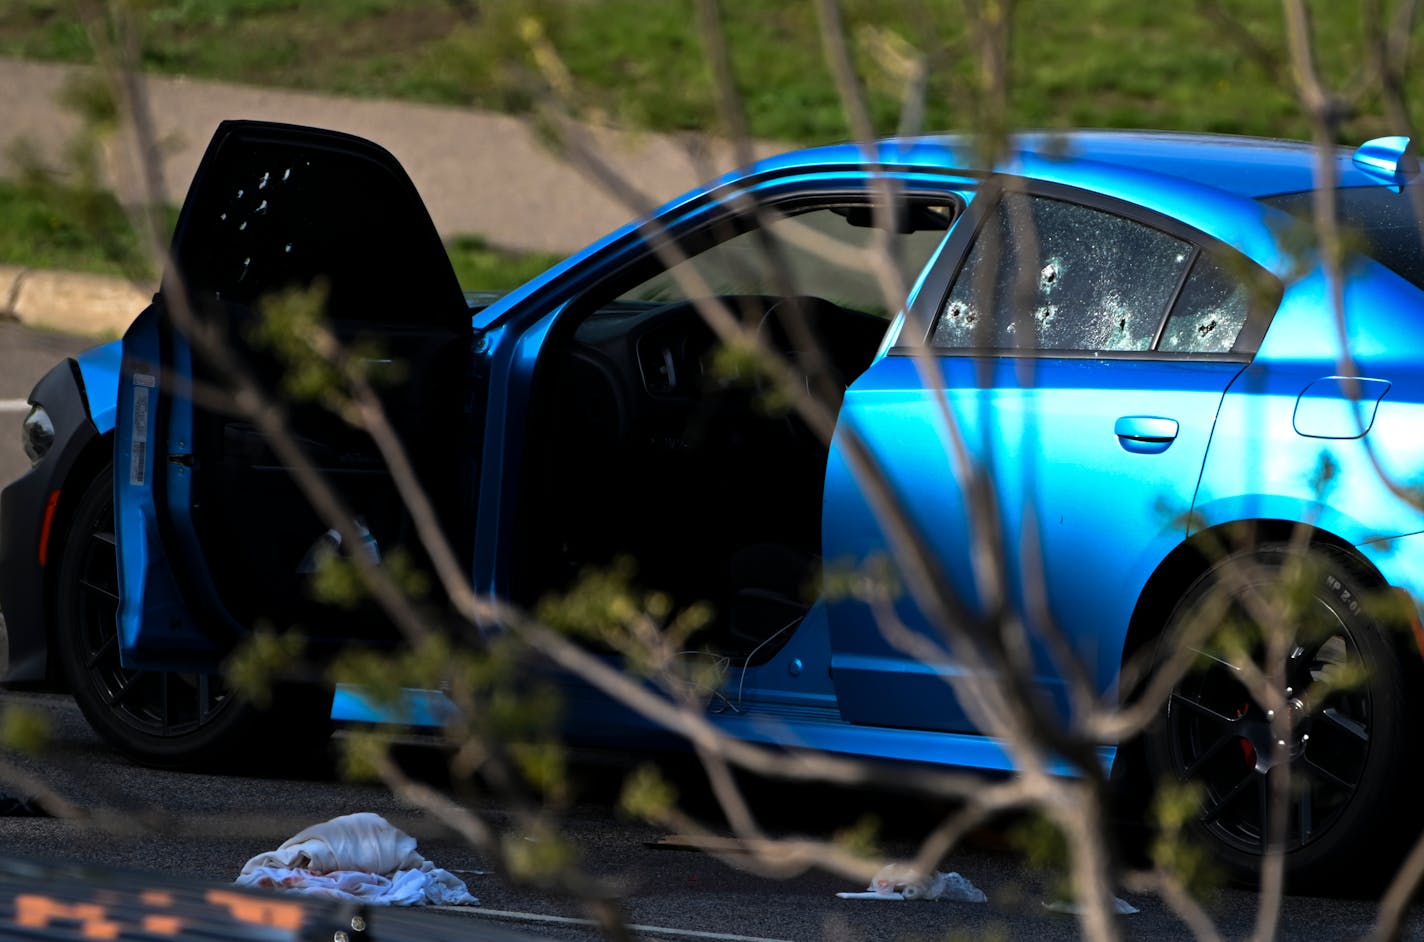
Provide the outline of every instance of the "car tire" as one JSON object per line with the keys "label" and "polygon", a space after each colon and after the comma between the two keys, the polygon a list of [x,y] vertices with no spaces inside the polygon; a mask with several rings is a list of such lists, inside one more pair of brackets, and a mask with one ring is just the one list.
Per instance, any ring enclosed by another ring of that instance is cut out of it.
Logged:
{"label": "car tire", "polygon": [[[1311,547],[1305,568],[1297,551],[1280,543],[1226,557],[1197,579],[1175,607],[1162,642],[1175,645],[1188,619],[1201,612],[1229,614],[1248,632],[1261,630],[1245,609],[1271,592],[1301,592],[1284,670],[1293,722],[1288,751],[1291,785],[1283,852],[1287,884],[1294,890],[1354,891],[1379,885],[1419,833],[1416,795],[1421,767],[1407,733],[1417,711],[1421,653],[1373,614],[1367,602],[1374,587],[1351,557],[1333,547]],[[1241,681],[1241,665],[1204,650],[1196,665],[1177,681],[1146,741],[1146,760],[1156,782],[1190,782],[1200,789],[1202,804],[1187,829],[1231,879],[1244,883],[1258,881],[1266,843],[1264,826],[1272,757],[1269,718]],[[1252,659],[1265,670],[1262,646],[1251,644]]]}
{"label": "car tire", "polygon": [[165,768],[226,768],[266,772],[311,770],[330,734],[331,689],[310,685],[279,685],[268,708],[260,710],[231,691],[220,675],[131,670],[120,664],[117,619],[119,596],[111,466],[106,466],[88,486],[77,504],[61,546],[55,589],[55,619],[51,646],[78,707],[94,730],[108,743],[138,763]]}

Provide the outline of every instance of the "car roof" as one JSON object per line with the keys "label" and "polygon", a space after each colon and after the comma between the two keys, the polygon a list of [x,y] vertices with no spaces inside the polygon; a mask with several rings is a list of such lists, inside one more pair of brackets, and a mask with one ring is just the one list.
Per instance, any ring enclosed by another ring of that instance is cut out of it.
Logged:
{"label": "car roof", "polygon": [[[1315,146],[1305,142],[1231,135],[1156,131],[1077,130],[1024,132],[1011,137],[1009,160],[1002,162],[998,170],[1024,172],[1018,165],[1045,161],[1060,165],[1098,165],[1152,173],[1254,199],[1312,189],[1319,154]],[[884,140],[875,144],[875,159],[882,164],[943,170],[971,170],[984,164],[976,155],[974,136],[949,134]],[[846,143],[802,150],[764,160],[753,168],[759,172],[783,172],[865,162],[865,149],[858,144]],[[1335,147],[1333,154],[1340,187],[1377,186],[1385,182],[1355,165],[1351,149]]]}

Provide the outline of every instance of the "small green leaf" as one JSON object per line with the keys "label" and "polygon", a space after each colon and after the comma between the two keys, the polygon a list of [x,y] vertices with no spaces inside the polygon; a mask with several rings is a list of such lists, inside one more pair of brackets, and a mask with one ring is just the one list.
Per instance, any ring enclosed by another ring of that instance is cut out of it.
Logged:
{"label": "small green leaf", "polygon": [[342,777],[351,782],[380,781],[382,769],[389,759],[391,741],[388,733],[376,731],[354,732],[343,739],[340,766]]}
{"label": "small green leaf", "polygon": [[852,826],[836,831],[833,838],[834,843],[848,853],[858,857],[869,859],[881,856],[880,844],[881,820],[876,815],[863,815]]}
{"label": "small green leaf", "polygon": [[574,846],[557,834],[542,828],[526,834],[510,833],[503,840],[504,858],[511,874],[517,879],[540,881],[548,879],[568,870],[576,861],[578,856]]}
{"label": "small green leaf", "polygon": [[625,780],[618,806],[621,812],[635,819],[651,822],[664,821],[671,810],[676,806],[678,795],[676,790],[654,766],[645,764],[638,768]]}
{"label": "small green leaf", "polygon": [[294,631],[279,634],[269,626],[259,626],[252,635],[236,648],[223,665],[223,672],[228,683],[238,694],[259,706],[270,704],[272,686],[276,680],[292,674],[294,668],[301,663],[307,641],[300,632]]}
{"label": "small green leaf", "polygon": [[19,752],[33,754],[42,752],[48,747],[51,737],[51,725],[47,715],[28,707],[16,704],[7,706],[0,718],[0,745],[7,749]]}

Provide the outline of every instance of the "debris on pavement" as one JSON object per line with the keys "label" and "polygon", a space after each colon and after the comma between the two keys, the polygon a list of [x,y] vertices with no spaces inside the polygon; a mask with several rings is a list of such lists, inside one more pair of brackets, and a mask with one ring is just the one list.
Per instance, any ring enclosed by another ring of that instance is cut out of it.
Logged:
{"label": "debris on pavement", "polygon": [[386,905],[479,905],[460,878],[438,867],[417,852],[415,839],[374,813],[364,812],[339,817],[302,830],[275,850],[260,854],[247,861],[235,883],[239,886],[282,889],[325,898]]}
{"label": "debris on pavement", "polygon": [[[1084,909],[1078,903],[1066,900],[1059,900],[1051,902],[1044,902],[1042,907],[1053,912],[1074,915],[1080,915]],[[1136,914],[1141,911],[1119,897],[1113,897],[1113,911],[1118,915],[1129,915]]]}
{"label": "debris on pavement", "polygon": [[985,894],[970,881],[956,872],[935,872],[927,876],[908,865],[891,864],[879,870],[865,892],[841,892],[836,894],[840,899],[904,900],[944,900],[962,902],[984,903],[988,900]]}

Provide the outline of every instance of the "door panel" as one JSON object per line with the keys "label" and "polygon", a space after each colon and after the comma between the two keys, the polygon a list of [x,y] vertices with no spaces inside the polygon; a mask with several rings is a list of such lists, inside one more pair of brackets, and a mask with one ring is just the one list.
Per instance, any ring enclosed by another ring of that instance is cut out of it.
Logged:
{"label": "door panel", "polygon": [[[862,438],[969,616],[968,630],[994,630],[993,598],[980,598],[981,586],[1002,585],[1008,615],[1026,625],[1035,687],[1060,711],[1068,709],[1064,668],[1048,656],[1047,631],[1061,631],[1097,692],[1111,691],[1133,608],[1151,572],[1187,534],[1187,520],[1224,392],[1245,363],[1280,295],[1253,283],[1259,273],[1231,250],[1146,211],[1062,187],[1020,181],[986,187],[963,223],[977,229],[950,237],[959,252],[936,263],[940,295],[917,300],[925,347],[885,356],[847,391],[828,471],[823,532],[827,563],[861,565],[889,554],[890,544],[845,459],[850,435]],[[853,722],[969,732],[976,724],[945,679],[963,671],[942,630],[903,592],[893,608],[909,635],[891,640],[862,603],[841,602],[830,613],[834,682],[842,714]],[[965,494],[972,471],[983,475],[994,498],[976,497],[990,518],[974,533]]]}
{"label": "door panel", "polygon": [[[115,480],[121,565],[121,634],[126,664],[152,668],[212,668],[231,642],[257,623],[345,635],[383,632],[387,627],[351,615],[339,624],[313,605],[309,584],[313,550],[321,545],[329,522],[317,518],[238,393],[245,381],[262,389],[305,456],[323,474],[355,523],[368,529],[377,547],[419,550],[373,442],[292,381],[294,364],[331,361],[330,351],[311,358],[306,316],[359,357],[389,363],[386,378],[374,380],[396,430],[433,498],[458,507],[470,438],[461,434],[468,391],[464,370],[469,313],[437,233],[411,182],[391,155],[370,142],[336,133],[250,121],[221,124],[202,161],[180,215],[161,295],[125,337]],[[257,332],[270,299],[290,289],[309,293],[283,328],[264,340]]]}
{"label": "door panel", "polygon": [[[1111,689],[1132,609],[1151,570],[1186,534],[1186,521],[1223,391],[1241,367],[1228,362],[1166,363],[1141,360],[935,358],[943,380],[928,389],[911,357],[884,357],[846,395],[826,487],[825,556],[830,564],[861,564],[888,555],[890,544],[845,459],[844,436],[853,431],[863,438],[964,603],[980,616],[986,613],[971,562],[985,535],[973,533],[961,481],[965,474],[943,434],[937,398],[943,397],[972,462],[987,471],[997,496],[996,535],[1007,549],[1004,568],[1010,605],[1030,625],[1036,684],[1061,711],[1068,709],[1061,673],[1040,640],[1046,627],[1033,598],[1040,589],[1052,625],[1066,634],[1098,690]],[[961,669],[938,631],[912,599],[902,594],[894,611],[908,629],[940,646],[940,657],[916,658],[884,634],[867,605],[843,600],[831,609],[832,675],[843,716],[856,723],[969,732],[976,726],[945,680]],[[1144,450],[1121,438],[1124,431],[1152,433],[1154,448]]]}

